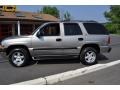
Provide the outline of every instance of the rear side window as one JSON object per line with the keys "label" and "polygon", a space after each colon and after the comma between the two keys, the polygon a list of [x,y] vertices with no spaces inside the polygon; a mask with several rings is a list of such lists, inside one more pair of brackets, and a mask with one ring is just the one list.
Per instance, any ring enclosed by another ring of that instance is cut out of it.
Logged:
{"label": "rear side window", "polygon": [[81,35],[82,33],[82,32],[78,24],[76,23],[64,23],[64,31],[66,36],[73,35]]}
{"label": "rear side window", "polygon": [[109,34],[105,27],[102,25],[98,23],[83,23],[88,33],[88,34],[92,34],[103,35],[101,34],[108,35]]}

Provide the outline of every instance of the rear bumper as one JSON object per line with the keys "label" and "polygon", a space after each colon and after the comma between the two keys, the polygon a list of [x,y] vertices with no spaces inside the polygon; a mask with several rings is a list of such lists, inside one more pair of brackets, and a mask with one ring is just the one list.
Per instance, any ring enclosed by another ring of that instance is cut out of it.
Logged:
{"label": "rear bumper", "polygon": [[0,44],[0,52],[5,52],[7,50],[2,46]]}
{"label": "rear bumper", "polygon": [[100,49],[101,52],[104,53],[108,53],[113,49],[109,46],[101,46]]}

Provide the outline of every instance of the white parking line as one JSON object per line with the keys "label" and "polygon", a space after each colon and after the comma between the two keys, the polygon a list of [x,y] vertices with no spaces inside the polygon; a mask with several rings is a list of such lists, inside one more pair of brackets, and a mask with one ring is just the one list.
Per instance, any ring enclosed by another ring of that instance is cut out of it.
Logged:
{"label": "white parking line", "polygon": [[65,72],[57,74],[44,77],[41,77],[37,79],[26,81],[18,83],[12,84],[13,85],[44,85],[58,83],[56,82],[62,81],[76,77],[80,76],[93,72],[103,69],[110,67],[115,65],[120,64],[120,60],[116,60],[118,61],[109,62],[111,63],[102,64],[98,64],[91,66],[78,69]]}

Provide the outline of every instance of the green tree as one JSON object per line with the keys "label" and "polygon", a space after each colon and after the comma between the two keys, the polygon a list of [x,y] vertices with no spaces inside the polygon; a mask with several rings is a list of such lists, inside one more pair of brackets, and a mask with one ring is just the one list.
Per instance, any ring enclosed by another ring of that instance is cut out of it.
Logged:
{"label": "green tree", "polygon": [[68,12],[64,13],[64,20],[70,21],[71,19],[71,14],[67,11]]}
{"label": "green tree", "polygon": [[57,18],[61,17],[60,16],[59,11],[56,7],[49,6],[45,6],[41,9],[40,13],[49,14],[55,16]]}
{"label": "green tree", "polygon": [[113,33],[120,33],[120,6],[118,5],[112,5],[114,6],[110,6],[110,10],[109,11],[104,13],[105,16],[108,21],[109,22],[105,24],[105,25],[110,32]]}

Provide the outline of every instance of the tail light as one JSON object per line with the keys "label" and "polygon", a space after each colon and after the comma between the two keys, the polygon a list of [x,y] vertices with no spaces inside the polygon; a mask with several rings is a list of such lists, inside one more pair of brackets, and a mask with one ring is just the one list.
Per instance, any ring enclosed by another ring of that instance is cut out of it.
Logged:
{"label": "tail light", "polygon": [[109,35],[108,40],[108,44],[112,43],[111,42],[111,39]]}

